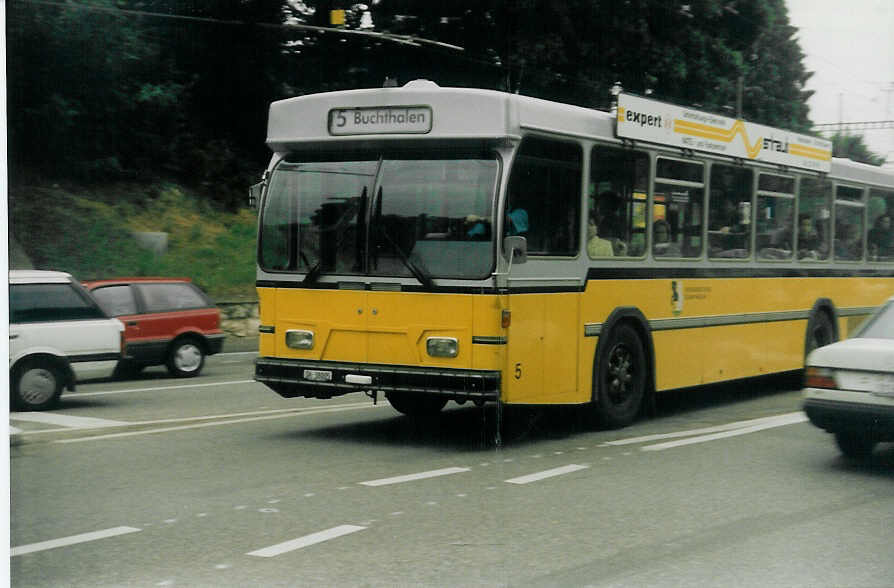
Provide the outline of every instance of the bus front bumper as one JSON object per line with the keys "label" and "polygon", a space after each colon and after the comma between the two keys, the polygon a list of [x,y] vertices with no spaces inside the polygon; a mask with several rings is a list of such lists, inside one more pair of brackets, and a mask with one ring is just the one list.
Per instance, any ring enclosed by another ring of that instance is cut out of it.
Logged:
{"label": "bus front bumper", "polygon": [[255,361],[255,380],[266,385],[285,398],[300,397],[327,398],[355,392],[379,391],[386,392],[403,392],[434,395],[461,402],[469,400],[479,402],[499,400],[500,371],[435,368],[356,363],[309,361],[261,357]]}

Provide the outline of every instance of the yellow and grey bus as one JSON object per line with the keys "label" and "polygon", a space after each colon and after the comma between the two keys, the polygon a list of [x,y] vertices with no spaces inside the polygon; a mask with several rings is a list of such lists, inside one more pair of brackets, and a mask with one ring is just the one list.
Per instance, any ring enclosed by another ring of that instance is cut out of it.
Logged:
{"label": "yellow and grey bus", "polygon": [[257,284],[260,307],[260,342],[254,377],[284,397],[328,398],[354,392],[383,393],[398,411],[411,415],[435,414],[449,402],[590,406],[608,427],[629,424],[652,395],[667,390],[801,369],[807,351],[845,336],[871,311],[894,292],[894,255],[890,217],[894,212],[894,175],[880,168],[832,158],[828,141],[622,93],[611,113],[489,90],[446,88],[420,79],[402,87],[330,92],[277,101],[270,108],[266,143],[274,153],[260,185]]}

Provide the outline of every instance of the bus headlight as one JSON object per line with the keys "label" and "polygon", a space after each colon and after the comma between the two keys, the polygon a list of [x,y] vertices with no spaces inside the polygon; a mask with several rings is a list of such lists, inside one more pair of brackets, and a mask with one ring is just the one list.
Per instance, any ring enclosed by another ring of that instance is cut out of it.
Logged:
{"label": "bus headlight", "polygon": [[458,356],[458,342],[456,338],[440,337],[429,337],[426,344],[428,354],[433,357],[442,357],[453,358]]}
{"label": "bus headlight", "polygon": [[287,330],[285,338],[286,345],[290,348],[304,350],[312,349],[314,344],[314,334],[312,331],[300,330]]}

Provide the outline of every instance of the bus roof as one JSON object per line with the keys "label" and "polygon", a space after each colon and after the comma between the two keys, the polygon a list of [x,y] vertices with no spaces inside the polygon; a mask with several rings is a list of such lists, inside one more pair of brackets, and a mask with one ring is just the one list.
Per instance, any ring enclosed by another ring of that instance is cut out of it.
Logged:
{"label": "bus roof", "polygon": [[398,88],[378,88],[313,94],[274,102],[270,107],[266,144],[274,151],[281,151],[300,144],[318,146],[337,141],[405,140],[424,134],[426,139],[485,139],[519,138],[523,129],[590,137],[613,137],[613,115],[606,112],[491,90],[443,87],[426,80],[416,80]]}
{"label": "bus roof", "polygon": [[[276,101],[270,105],[266,143],[275,153],[302,147],[318,149],[349,143],[358,145],[387,143],[417,138],[425,140],[494,140],[520,138],[524,131],[536,131],[601,140],[620,141],[616,136],[616,115],[608,112],[498,91],[472,88],[442,87],[429,80],[414,80],[401,87],[349,90],[313,94]],[[840,158],[831,158],[829,173],[830,177],[894,188],[894,175],[889,170]]]}
{"label": "bus roof", "polygon": [[894,189],[894,173],[889,169],[853,161],[845,158],[832,158],[830,176],[843,179],[847,179],[862,183],[873,184],[891,189]]}

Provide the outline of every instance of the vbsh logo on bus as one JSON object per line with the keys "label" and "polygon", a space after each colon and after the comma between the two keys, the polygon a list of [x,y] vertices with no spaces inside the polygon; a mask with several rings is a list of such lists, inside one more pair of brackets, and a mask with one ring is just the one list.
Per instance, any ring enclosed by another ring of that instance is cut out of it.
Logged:
{"label": "vbsh logo on bus", "polygon": [[329,113],[328,121],[330,134],[339,136],[352,135],[391,134],[422,134],[430,132],[432,127],[432,109],[427,106],[400,106],[396,107],[346,108],[333,109]]}
{"label": "vbsh logo on bus", "polygon": [[829,172],[831,165],[831,142],[819,137],[806,137],[787,131],[681,107],[622,93],[619,97],[617,123],[617,135],[621,137],[652,142],[698,151],[703,151],[801,168]]}

